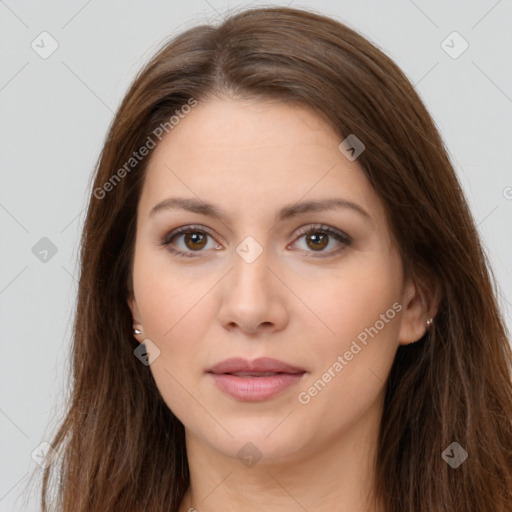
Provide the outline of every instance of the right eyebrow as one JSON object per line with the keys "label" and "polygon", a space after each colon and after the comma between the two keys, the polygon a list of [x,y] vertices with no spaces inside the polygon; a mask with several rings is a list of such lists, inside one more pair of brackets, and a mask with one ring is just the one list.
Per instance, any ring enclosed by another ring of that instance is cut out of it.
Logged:
{"label": "right eyebrow", "polygon": [[196,213],[214,217],[226,222],[228,218],[227,213],[210,203],[205,202],[201,200],[192,198],[185,198],[171,197],[160,202],[152,208],[149,214],[150,217],[160,211],[171,209],[177,209],[179,208]]}

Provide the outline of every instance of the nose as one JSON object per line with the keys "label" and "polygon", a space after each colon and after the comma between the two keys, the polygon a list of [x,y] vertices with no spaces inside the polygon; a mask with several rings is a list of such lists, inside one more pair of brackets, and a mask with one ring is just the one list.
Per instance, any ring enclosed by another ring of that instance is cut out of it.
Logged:
{"label": "nose", "polygon": [[234,255],[233,268],[223,281],[221,291],[223,299],[218,312],[219,321],[225,329],[232,331],[237,329],[247,334],[267,333],[279,331],[285,328],[289,321],[289,310],[286,301],[290,299],[286,292],[286,288],[276,276],[277,272],[275,266],[269,267],[270,262],[265,250],[256,260],[249,263],[237,254]]}

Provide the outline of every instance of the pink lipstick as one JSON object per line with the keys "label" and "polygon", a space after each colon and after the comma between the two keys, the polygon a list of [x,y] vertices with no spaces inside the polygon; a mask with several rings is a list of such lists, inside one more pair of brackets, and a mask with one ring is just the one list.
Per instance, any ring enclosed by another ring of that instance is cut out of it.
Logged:
{"label": "pink lipstick", "polygon": [[261,358],[251,361],[240,358],[230,358],[215,365],[208,371],[217,386],[225,393],[241,401],[262,401],[277,395],[289,387],[299,382],[306,373],[304,369],[270,358]]}

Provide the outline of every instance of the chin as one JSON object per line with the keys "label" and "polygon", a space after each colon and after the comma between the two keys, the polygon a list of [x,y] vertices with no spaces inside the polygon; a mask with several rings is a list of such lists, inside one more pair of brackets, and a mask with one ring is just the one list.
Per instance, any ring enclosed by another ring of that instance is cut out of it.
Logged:
{"label": "chin", "polygon": [[212,431],[202,432],[201,438],[215,450],[230,458],[237,458],[248,467],[253,465],[290,463],[297,459],[300,451],[305,449],[306,437],[303,430],[297,425],[290,424],[286,426],[278,424],[283,420],[283,415],[278,418],[259,420],[255,418],[237,422],[220,422],[233,437],[228,434],[220,427],[217,431],[217,435],[212,438]]}

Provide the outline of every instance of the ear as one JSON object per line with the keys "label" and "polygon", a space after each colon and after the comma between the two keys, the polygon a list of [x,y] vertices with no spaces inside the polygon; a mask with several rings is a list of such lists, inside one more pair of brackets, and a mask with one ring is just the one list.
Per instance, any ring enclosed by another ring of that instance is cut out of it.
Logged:
{"label": "ear", "polygon": [[144,333],[140,312],[134,295],[131,292],[127,300],[129,308],[132,314],[133,324],[133,328],[138,330],[142,332],[138,334],[133,333],[133,335],[141,344],[146,337]]}
{"label": "ear", "polygon": [[426,283],[426,280],[411,276],[406,281],[404,286],[402,298],[403,312],[401,316],[401,323],[398,338],[399,345],[407,345],[416,341],[423,337],[427,330],[427,320],[431,318],[434,319],[438,311],[441,298],[441,287],[437,280],[432,280]]}

